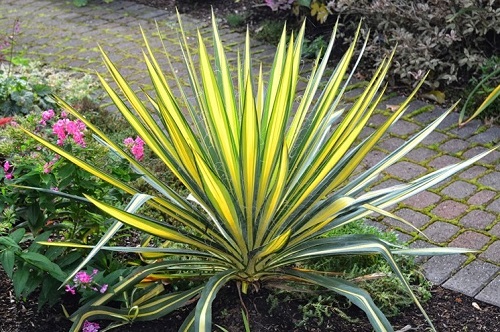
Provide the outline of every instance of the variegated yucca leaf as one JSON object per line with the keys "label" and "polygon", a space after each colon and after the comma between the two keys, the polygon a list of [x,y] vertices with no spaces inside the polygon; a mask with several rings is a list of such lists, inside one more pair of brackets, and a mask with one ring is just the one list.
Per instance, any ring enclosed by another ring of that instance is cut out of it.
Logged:
{"label": "variegated yucca leaf", "polygon": [[[78,158],[32,133],[27,133],[58,154],[105,181],[130,194],[152,209],[158,209],[184,226],[180,229],[165,221],[151,219],[134,213],[137,205],[123,210],[86,196],[87,200],[118,221],[95,249],[118,250],[141,253],[145,262],[155,261],[136,270],[100,297],[86,304],[71,316],[74,332],[86,320],[105,316],[122,321],[160,316],[199,295],[197,306],[181,327],[183,331],[211,331],[211,304],[220,288],[232,279],[239,282],[245,294],[250,284],[275,278],[319,285],[344,296],[365,311],[376,331],[391,331],[392,327],[367,293],[350,282],[293,268],[295,263],[312,258],[351,254],[379,254],[386,260],[427,319],[426,315],[394,260],[393,254],[441,254],[458,252],[454,249],[414,251],[395,248],[373,237],[353,234],[340,237],[320,238],[326,232],[383,209],[431,186],[464,168],[484,155],[445,168],[408,183],[369,192],[369,187],[378,176],[421,142],[447,115],[441,116],[372,168],[354,176],[356,168],[387,131],[403,114],[416,90],[368,137],[360,140],[360,135],[382,98],[385,88],[384,80],[393,54],[382,62],[358,98],[351,104],[346,104],[343,97],[361,56],[355,58],[360,29],[356,33],[353,42],[328,78],[324,78],[337,31],[337,25],[323,57],[314,63],[305,88],[300,97],[296,94],[302,66],[301,58],[304,28],[288,39],[284,30],[270,71],[266,76],[261,68],[256,78],[251,58],[250,36],[247,32],[244,50],[238,57],[235,72],[230,65],[213,18],[213,60],[200,33],[196,57],[192,53],[181,26],[180,41],[191,91],[186,91],[174,69],[174,89],[171,85],[145,37],[144,59],[154,90],[142,101],[103,50],[103,60],[118,90],[99,75],[104,88],[119,111],[151,150],[190,192],[189,197],[183,197],[170,188],[142,163],[135,160],[120,146],[60,99],[61,106],[85,123],[106,146],[128,161],[157,194],[151,197],[141,196],[139,190],[100,170],[97,166]],[[148,293],[145,300],[126,308],[114,309],[106,305],[121,294],[131,291],[142,281],[188,279],[194,277],[204,280],[204,285],[191,291],[169,294]],[[182,243],[182,248],[115,248],[104,245],[122,223],[172,243]],[[43,243],[49,245],[83,246],[72,244]],[[367,41],[360,46],[362,55]],[[166,51],[168,65],[173,69]]]}

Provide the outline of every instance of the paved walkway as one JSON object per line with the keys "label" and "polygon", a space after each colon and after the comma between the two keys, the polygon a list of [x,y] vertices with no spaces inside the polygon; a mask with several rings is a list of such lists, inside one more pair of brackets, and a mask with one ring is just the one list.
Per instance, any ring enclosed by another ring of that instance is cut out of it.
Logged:
{"label": "paved walkway", "polygon": [[[425,240],[414,231],[398,221],[386,219],[381,220],[387,227],[395,230],[414,247],[448,245],[478,249],[480,253],[473,255],[461,255],[433,257],[422,263],[427,276],[432,282],[500,307],[500,152],[494,152],[475,165],[445,182],[406,201],[393,208],[396,214],[412,222],[428,236],[429,240]],[[15,18],[20,18],[22,34],[18,38],[18,50],[22,47],[26,57],[39,60],[54,67],[105,73],[96,43],[100,43],[134,86],[148,84],[141,54],[142,42],[139,30],[139,24],[148,33],[156,31],[154,21],[158,20],[167,49],[174,59],[180,61],[181,55],[175,44],[178,32],[173,7],[163,11],[125,1],[116,0],[106,5],[97,0],[86,7],[76,8],[64,0],[0,0],[0,33],[10,29]],[[455,112],[415,150],[407,155],[405,159],[389,168],[376,186],[396,184],[472,156],[500,141],[500,126],[486,127],[476,120],[459,130],[456,125],[458,116]],[[411,103],[411,110],[391,129],[390,134],[365,161],[362,167],[369,167],[401,145],[403,141],[442,113],[443,109],[418,101]],[[252,49],[255,57],[269,67],[274,53],[274,47],[254,41]],[[196,28],[201,29],[202,35],[210,35],[208,21],[200,22],[186,15],[182,17],[187,35],[194,38]],[[230,50],[236,50],[244,39],[242,35],[224,28],[221,32]],[[389,111],[380,110],[372,119],[368,131],[372,130],[385,120]],[[398,103],[400,97],[386,100],[381,108]],[[150,38],[154,49],[162,50],[154,38]],[[182,73],[180,62],[173,65]]]}

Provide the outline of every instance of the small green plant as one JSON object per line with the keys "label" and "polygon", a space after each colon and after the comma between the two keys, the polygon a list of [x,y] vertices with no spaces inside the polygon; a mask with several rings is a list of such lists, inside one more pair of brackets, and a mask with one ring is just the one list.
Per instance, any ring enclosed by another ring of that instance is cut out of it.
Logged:
{"label": "small green plant", "polygon": [[303,56],[306,58],[311,58],[322,57],[328,45],[323,36],[320,36],[315,38],[311,41],[306,39],[304,41],[304,45]]}
{"label": "small green plant", "polygon": [[273,44],[277,44],[280,39],[281,33],[285,24],[283,21],[275,20],[267,20],[262,23],[261,27],[257,29],[256,34],[256,38],[267,42]]}
{"label": "small green plant", "polygon": [[[474,87],[469,94],[461,110],[459,120],[459,126],[463,126],[480,114],[485,118],[490,118],[497,121],[500,117],[500,98],[497,97],[500,95],[500,57],[494,56],[489,59],[485,65],[481,67],[481,76],[478,78],[473,78],[470,83]],[[474,113],[470,115],[470,107],[477,109]],[[464,120],[466,114],[469,114],[468,120]],[[498,84],[496,88],[494,84]]]}
{"label": "small green plant", "polygon": [[231,13],[226,16],[226,20],[229,26],[233,28],[243,27],[246,21],[246,16],[241,14],[235,14]]}
{"label": "small green plant", "polygon": [[[117,89],[100,76],[104,88],[117,108],[147,147],[173,173],[190,193],[186,198],[158,178],[145,162],[138,161],[120,142],[115,142],[67,103],[58,98],[59,105],[85,124],[111,151],[128,162],[133,170],[151,187],[147,195],[133,183],[118,178],[92,160],[85,161],[36,133],[24,129],[28,136],[86,171],[130,195],[126,208],[86,195],[86,199],[115,220],[95,246],[84,260],[64,282],[68,283],[79,270],[101,250],[114,250],[150,256],[105,293],[86,303],[69,317],[73,322],[71,332],[80,330],[86,321],[105,318],[114,321],[111,326],[127,324],[135,320],[147,320],[168,314],[195,299],[198,303],[179,330],[184,331],[212,332],[212,303],[221,287],[234,281],[244,295],[254,283],[288,282],[325,288],[344,297],[363,310],[376,331],[393,331],[391,324],[367,292],[354,283],[336,276],[330,271],[313,271],[297,268],[300,263],[325,257],[335,260],[348,255],[381,256],[434,330],[432,323],[394,257],[401,255],[434,255],[467,252],[471,250],[451,248],[408,249],[393,245],[372,234],[351,234],[327,237],[321,235],[375,213],[402,220],[384,209],[432,186],[469,166],[490,152],[484,152],[468,160],[433,172],[410,182],[379,190],[368,189],[378,176],[415,147],[442,122],[452,109],[448,110],[372,168],[353,176],[359,164],[406,109],[416,90],[367,139],[359,140],[359,136],[383,97],[385,78],[393,55],[382,61],[358,99],[347,109],[342,102],[345,90],[356,69],[355,49],[361,33],[359,27],[348,49],[324,84],[321,84],[335,40],[336,25],[322,60],[317,58],[301,99],[296,95],[301,65],[305,26],[287,42],[286,31],[282,32],[270,73],[266,77],[261,71],[254,80],[249,33],[235,75],[231,73],[224,47],[213,16],[213,56],[209,54],[203,37],[198,33],[198,47],[195,61],[182,27],[180,38],[191,90],[188,94],[173,70],[174,82],[181,93],[178,100],[146,39],[145,62],[155,91],[147,96],[147,104],[134,92],[104,51],[102,56]],[[119,247],[105,246],[124,224],[156,237],[158,242],[147,241],[141,246]],[[156,219],[137,213],[143,205],[165,213],[170,218]],[[191,285],[189,289],[167,290],[161,280],[171,283],[178,280]],[[80,243],[42,241],[38,243],[56,247],[82,247]],[[114,301],[124,296],[129,300],[124,304]]]}

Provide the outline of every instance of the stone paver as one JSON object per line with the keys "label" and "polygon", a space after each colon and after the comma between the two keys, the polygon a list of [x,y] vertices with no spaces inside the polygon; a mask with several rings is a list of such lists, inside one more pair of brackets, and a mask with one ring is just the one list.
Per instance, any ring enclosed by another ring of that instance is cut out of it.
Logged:
{"label": "stone paver", "polygon": [[418,163],[421,163],[425,161],[435,157],[436,156],[438,152],[435,151],[428,148],[421,147],[413,150],[406,154],[406,158]]}
{"label": "stone paver", "polygon": [[[402,218],[412,225],[418,229],[422,228],[425,225],[430,221],[430,217],[420,212],[405,208],[397,211],[394,214]],[[415,232],[415,228],[398,220],[390,218],[386,218],[386,222],[392,226],[400,228],[405,230],[409,232]]]}
{"label": "stone paver", "polygon": [[[496,151],[491,152],[478,161],[479,164],[498,164],[500,160],[500,153],[498,150]],[[476,146],[464,152],[463,157],[466,158],[470,158],[475,156],[481,153],[485,152],[489,150],[490,149],[482,146]]]}
{"label": "stone paver", "polygon": [[490,229],[489,233],[499,238],[500,238],[500,222],[499,222]]}
{"label": "stone paver", "polygon": [[440,169],[447,166],[460,162],[460,159],[449,155],[443,155],[431,161],[428,165],[435,169]]}
{"label": "stone paver", "polygon": [[486,167],[476,165],[469,168],[459,174],[460,177],[468,180],[476,178],[483,175],[487,169]]}
{"label": "stone paver", "polygon": [[441,145],[440,146],[440,150],[450,153],[456,153],[462,151],[468,147],[469,143],[463,140],[459,139],[452,139]]}
{"label": "stone paver", "polygon": [[490,304],[495,305],[500,307],[500,275],[497,275],[495,279],[492,281],[485,287],[483,289],[475,298],[478,300],[483,301]]}
{"label": "stone paver", "polygon": [[474,193],[477,188],[477,186],[468,183],[463,181],[455,181],[441,191],[444,194],[451,198],[458,199],[462,199],[470,196]]}
{"label": "stone paver", "polygon": [[430,206],[435,204],[440,201],[441,197],[438,195],[428,191],[423,191],[403,201],[405,205],[406,204],[416,209],[423,209]]}
{"label": "stone paver", "polygon": [[491,188],[495,189],[496,191],[500,191],[500,172],[492,172],[480,178],[478,181],[482,184]]}
{"label": "stone paver", "polygon": [[493,201],[493,202],[486,207],[486,209],[490,211],[495,212],[498,214],[500,214],[500,198]]}
{"label": "stone paver", "polygon": [[448,220],[451,220],[459,216],[466,211],[467,207],[466,205],[452,200],[446,200],[446,201],[439,203],[432,211],[437,217]]}
{"label": "stone paver", "polygon": [[495,220],[495,216],[491,213],[479,210],[473,210],[463,217],[460,221],[461,224],[469,228],[480,229],[480,230],[484,229],[489,225]]}
{"label": "stone paver", "polygon": [[500,240],[497,240],[486,249],[479,257],[492,262],[496,264],[500,264]]}
{"label": "stone paver", "polygon": [[494,198],[496,194],[496,192],[489,190],[482,190],[478,192],[477,192],[471,197],[468,199],[467,203],[471,205],[484,205]]}
{"label": "stone paver", "polygon": [[458,231],[460,227],[444,222],[439,222],[439,221],[432,224],[426,229],[423,232],[431,241],[440,243],[448,240],[452,238]]}
{"label": "stone paver", "polygon": [[473,297],[492,279],[500,269],[498,266],[478,260],[476,260],[459,271],[442,285],[445,288],[461,292],[469,296]]}
{"label": "stone paver", "polygon": [[386,171],[389,174],[397,178],[405,180],[410,180],[422,175],[424,175],[426,171],[425,167],[412,163],[404,161],[401,161],[387,168]]}
{"label": "stone paver", "polygon": [[456,272],[467,259],[466,256],[460,255],[458,256],[447,255],[443,256],[435,256],[430,259],[425,263],[422,266],[427,278],[433,283],[437,285],[440,285],[448,279],[452,274]]}
{"label": "stone paver", "polygon": [[465,248],[478,250],[480,249],[489,242],[490,238],[483,234],[471,231],[467,231],[457,236],[454,240],[450,242],[449,246],[456,247]]}
{"label": "stone paver", "polygon": [[[151,37],[156,33],[155,20],[157,20],[167,49],[173,60],[173,65],[183,83],[187,85],[186,71],[180,63],[182,56],[177,45],[178,26],[174,8],[159,10],[128,1],[116,0],[109,4],[90,2],[88,6],[80,8],[73,6],[70,1],[50,0],[0,0],[0,32],[9,30],[14,19],[21,19],[21,33],[18,37],[16,52],[24,52],[23,56],[49,64],[57,68],[72,68],[91,73],[97,71],[107,77],[97,46],[97,40],[114,60],[135,89],[150,85],[140,51],[143,46],[139,25]],[[500,151],[494,151],[467,169],[439,184],[388,208],[401,216],[424,232],[430,239],[430,243],[421,235],[413,237],[415,233],[413,229],[389,222],[392,226],[397,226],[400,238],[410,242],[410,247],[432,247],[438,244],[460,246],[483,250],[482,253],[468,257],[464,255],[435,256],[425,261],[419,259],[429,280],[464,293],[500,307],[500,277],[498,273],[500,261]],[[500,139],[500,126],[486,127],[478,119],[461,128],[456,127],[458,113],[453,113],[401,161],[393,165],[376,180],[373,190],[408,181],[441,168],[467,159],[487,150]],[[444,112],[443,108],[418,100],[410,102],[406,117],[391,128],[390,133],[360,164],[357,171],[372,167],[390,152],[400,147],[410,135],[415,133]],[[184,29],[190,41],[195,42],[196,28],[206,38],[210,38],[210,18],[201,21],[183,14]],[[276,48],[255,40],[252,49],[255,65],[262,61],[264,73],[269,70]],[[228,58],[234,59],[244,40],[244,35],[222,26],[220,30],[222,39],[228,41]],[[386,104],[399,104],[403,98],[398,96],[383,102],[379,107],[382,111],[374,114],[362,136],[369,135],[387,119]],[[155,38],[150,38],[153,51],[161,52],[161,46]],[[306,81],[298,83],[303,89]],[[109,105],[102,109],[113,110]]]}

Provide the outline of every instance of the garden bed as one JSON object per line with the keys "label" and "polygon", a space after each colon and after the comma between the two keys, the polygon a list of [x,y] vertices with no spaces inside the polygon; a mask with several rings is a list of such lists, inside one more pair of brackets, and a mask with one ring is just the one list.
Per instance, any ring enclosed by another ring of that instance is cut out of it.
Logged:
{"label": "garden bed", "polygon": [[[312,316],[306,326],[296,326],[304,317],[299,307],[304,302],[288,299],[284,296],[278,297],[277,306],[273,305],[272,291],[263,287],[259,292],[255,292],[243,297],[245,305],[249,312],[251,332],[312,331],[359,332],[371,331],[371,327],[362,312],[354,307],[345,310],[351,321],[341,317],[331,309],[329,311],[330,317],[326,317],[322,324],[318,326],[318,319]],[[500,308],[480,302],[458,293],[438,287],[432,289],[432,297],[424,307],[438,330],[443,332],[474,331],[500,332]],[[38,312],[36,302],[31,297],[25,301],[15,302],[11,284],[4,272],[0,270],[0,294],[4,294],[0,300],[0,331],[13,332],[19,331],[28,332],[67,332],[72,323],[66,319],[58,305]],[[214,322],[231,332],[244,331],[241,315],[241,304],[236,288],[227,287],[222,289],[214,303]],[[139,322],[114,329],[117,332],[165,332],[176,331],[192,307],[188,307],[161,319],[149,322]],[[389,318],[397,331],[427,331],[428,326],[418,309],[413,306],[403,310],[398,316]],[[69,295],[63,298],[68,309],[76,304],[73,297]]]}

